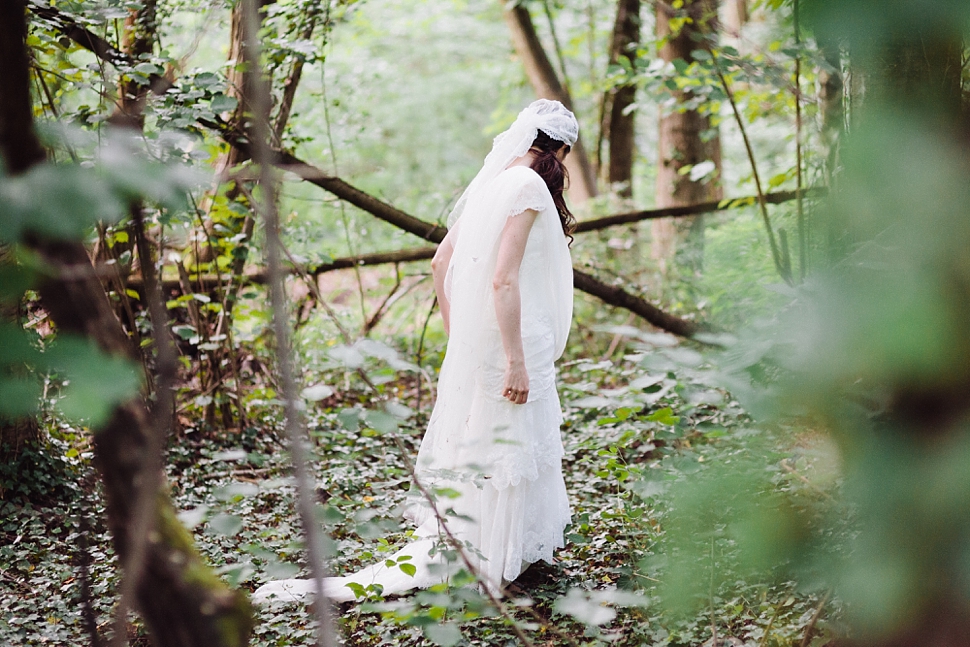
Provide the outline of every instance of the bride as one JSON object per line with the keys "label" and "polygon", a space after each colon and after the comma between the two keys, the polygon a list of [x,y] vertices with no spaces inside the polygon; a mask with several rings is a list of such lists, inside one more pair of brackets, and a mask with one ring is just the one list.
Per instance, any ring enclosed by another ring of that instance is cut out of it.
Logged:
{"label": "bride", "polygon": [[[531,562],[552,560],[554,548],[563,547],[563,531],[571,516],[562,473],[561,409],[556,389],[554,364],[565,348],[572,312],[572,271],[567,238],[575,222],[562,197],[566,176],[563,159],[579,136],[575,116],[559,102],[539,99],[522,111],[509,129],[497,136],[480,172],[462,195],[448,220],[450,229],[432,261],[435,288],[449,341],[438,381],[438,397],[416,461],[416,478],[426,492],[439,493],[434,505],[413,493],[405,514],[417,527],[414,540],[379,563],[347,576],[324,578],[325,592],[334,601],[351,601],[364,589],[389,595],[444,582],[463,562],[445,558],[445,533],[463,544],[463,553],[491,591],[499,592],[503,582],[514,581]],[[313,590],[312,579],[269,582],[254,593],[255,602],[301,600]]]}

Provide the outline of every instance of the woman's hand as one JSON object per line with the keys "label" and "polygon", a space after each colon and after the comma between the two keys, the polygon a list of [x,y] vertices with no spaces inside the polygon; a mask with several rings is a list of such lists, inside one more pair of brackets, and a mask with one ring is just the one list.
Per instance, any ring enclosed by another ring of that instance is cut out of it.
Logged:
{"label": "woman's hand", "polygon": [[506,371],[503,389],[503,396],[514,404],[523,404],[527,402],[529,393],[529,377],[524,362],[511,362]]}

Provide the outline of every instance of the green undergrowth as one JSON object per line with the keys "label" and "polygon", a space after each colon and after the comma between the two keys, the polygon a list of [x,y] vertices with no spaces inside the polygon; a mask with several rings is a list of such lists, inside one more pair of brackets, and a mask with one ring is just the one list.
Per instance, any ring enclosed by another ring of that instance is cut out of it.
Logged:
{"label": "green undergrowth", "polygon": [[[735,535],[712,514],[693,530],[671,516],[679,504],[689,510],[692,486],[702,482],[711,466],[755,470],[773,489],[806,493],[832,486],[816,479],[825,452],[818,439],[756,427],[732,398],[711,383],[701,354],[659,338],[609,362],[576,361],[563,365],[559,384],[566,416],[564,471],[574,518],[554,564],[534,564],[509,588],[506,607],[535,644],[710,645],[716,633],[720,645],[800,645],[810,624],[818,647],[828,641],[833,605],[824,605],[824,592],[790,580],[785,569],[752,569],[742,558]],[[249,413],[253,425],[241,432],[183,434],[171,441],[167,465],[175,503],[208,562],[231,584],[251,590],[273,579],[308,576],[295,507],[295,494],[278,407],[270,403]],[[413,457],[430,410],[426,391],[418,410],[416,381],[405,376],[380,387],[396,404],[383,412],[352,379],[318,376],[342,388],[312,391],[306,411],[314,446],[315,484],[320,522],[327,530],[331,572],[342,575],[374,561],[409,541],[401,507],[410,486],[405,463],[389,435],[396,434]],[[88,552],[91,610],[103,636],[107,636],[118,580],[100,497],[90,478],[38,506],[11,495],[0,504],[0,641],[4,644],[84,644],[81,561]],[[346,645],[511,645],[519,642],[508,625],[474,588],[456,586],[391,600],[338,606],[338,627]],[[258,608],[253,646],[307,645],[313,643],[313,613],[305,604]],[[687,569],[671,560],[694,540],[704,541],[706,557]],[[76,484],[93,469],[81,454],[75,474],[58,477]],[[726,511],[739,504],[728,499]]]}

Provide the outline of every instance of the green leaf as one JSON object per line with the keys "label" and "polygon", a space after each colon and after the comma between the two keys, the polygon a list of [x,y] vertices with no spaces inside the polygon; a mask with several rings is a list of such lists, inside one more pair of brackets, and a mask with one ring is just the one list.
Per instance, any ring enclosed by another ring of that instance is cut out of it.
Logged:
{"label": "green leaf", "polygon": [[417,568],[413,564],[405,563],[401,563],[403,564],[398,564],[398,568],[403,572],[408,575],[412,577],[416,574]]}
{"label": "green leaf", "polygon": [[318,384],[303,389],[301,392],[302,399],[312,402],[320,401],[333,395],[334,391],[331,387],[325,384]]}
{"label": "green leaf", "polygon": [[195,85],[201,88],[206,88],[221,83],[220,77],[213,73],[209,72],[204,72],[195,76],[194,81],[195,81]]}
{"label": "green leaf", "polygon": [[65,395],[55,405],[68,418],[86,421],[91,427],[97,428],[107,421],[116,405],[138,395],[142,382],[142,373],[140,367],[128,358],[105,354],[89,340],[70,336],[61,336],[53,347],[44,354],[44,364],[61,377],[67,380],[68,384],[64,391]]}
{"label": "green leaf", "polygon": [[214,95],[211,101],[210,106],[214,113],[220,113],[234,111],[238,104],[237,99],[221,93]]}
{"label": "green leaf", "polygon": [[387,413],[379,411],[365,411],[364,418],[368,425],[377,431],[386,434],[395,432],[398,428],[398,419]]}
{"label": "green leaf", "polygon": [[147,76],[154,75],[160,75],[164,73],[164,69],[161,67],[152,63],[147,62],[143,62],[136,65],[131,69],[136,72]]}
{"label": "green leaf", "polygon": [[337,418],[343,428],[354,433],[360,429],[361,416],[363,412],[359,409],[351,408],[344,408],[337,414]]}
{"label": "green leaf", "polygon": [[576,588],[568,590],[567,595],[555,601],[554,608],[557,612],[569,615],[582,623],[593,626],[602,625],[614,619],[616,615],[615,610],[604,606],[596,601],[590,599],[585,592]]}
{"label": "green leaf", "polygon": [[124,202],[97,176],[93,169],[74,165],[40,164],[24,174],[13,178],[0,178],[0,240],[14,242],[30,231],[60,240],[81,238],[91,225],[99,220],[109,223],[117,221],[125,212]]}
{"label": "green leaf", "polygon": [[0,414],[9,419],[13,419],[34,414],[37,409],[38,401],[42,394],[41,386],[37,380],[3,375],[0,379]]}
{"label": "green leaf", "polygon": [[442,647],[452,647],[462,640],[462,635],[458,626],[453,623],[445,623],[443,624],[430,624],[423,627],[425,635],[431,642]]}
{"label": "green leaf", "polygon": [[219,513],[211,518],[208,523],[208,528],[215,533],[227,536],[235,536],[243,527],[243,520],[238,516],[225,513]]}
{"label": "green leaf", "polygon": [[655,412],[646,418],[647,421],[656,422],[666,425],[674,425],[681,419],[677,416],[674,416],[671,407],[666,407]]}

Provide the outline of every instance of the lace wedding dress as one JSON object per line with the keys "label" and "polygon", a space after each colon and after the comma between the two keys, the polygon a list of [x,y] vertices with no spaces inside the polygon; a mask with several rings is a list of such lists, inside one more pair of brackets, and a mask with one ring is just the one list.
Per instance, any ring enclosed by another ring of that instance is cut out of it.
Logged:
{"label": "lace wedding dress", "polygon": [[[552,560],[554,550],[563,545],[563,531],[571,516],[562,474],[561,408],[556,388],[554,362],[564,350],[572,313],[572,272],[568,247],[553,200],[543,180],[530,168],[516,165],[499,173],[465,204],[455,248],[446,277],[446,293],[451,303],[451,334],[439,378],[438,397],[416,462],[417,478],[427,489],[440,492],[447,488],[451,497],[438,497],[437,507],[451,533],[470,548],[465,551],[492,590],[497,591],[503,581],[513,581],[530,562]],[[326,595],[337,602],[356,599],[348,583],[381,585],[384,596],[441,583],[461,564],[447,563],[441,553],[431,550],[442,541],[440,521],[426,501],[412,493],[406,515],[417,525],[415,540],[377,564],[347,576],[324,579]],[[539,212],[528,238],[519,274],[522,318],[521,326],[530,390],[526,404],[512,404],[501,395],[507,363],[492,299],[492,282],[502,230],[507,220],[529,209]],[[312,580],[288,580],[266,584],[254,594],[254,601],[302,599],[313,590]],[[417,571],[411,576],[396,564],[411,563]]]}
{"label": "lace wedding dress", "polygon": [[[496,137],[481,170],[466,189],[449,217],[453,252],[445,279],[445,294],[451,306],[449,341],[438,384],[437,400],[416,462],[416,476],[427,491],[439,493],[435,511],[413,489],[406,514],[417,526],[413,542],[376,564],[344,577],[324,578],[325,593],[336,602],[356,599],[351,585],[379,585],[385,596],[444,582],[462,564],[447,560],[439,549],[445,529],[467,547],[463,550],[488,588],[498,592],[503,581],[513,581],[528,564],[539,560],[551,561],[554,549],[563,545],[563,531],[571,516],[562,474],[561,409],[556,389],[554,362],[564,350],[572,316],[572,269],[566,240],[552,196],[542,178],[530,168],[511,164],[526,155],[540,131],[570,147],[577,142],[579,127],[574,115],[559,102],[539,99],[520,112],[510,128]],[[508,221],[529,209],[539,213],[529,233],[519,273],[522,339],[530,390],[527,403],[514,405],[501,395],[507,363],[493,302],[493,281],[503,229]],[[311,580],[286,580],[265,584],[254,593],[254,602],[303,600],[315,587]],[[400,568],[401,562],[415,566],[412,573]]]}

